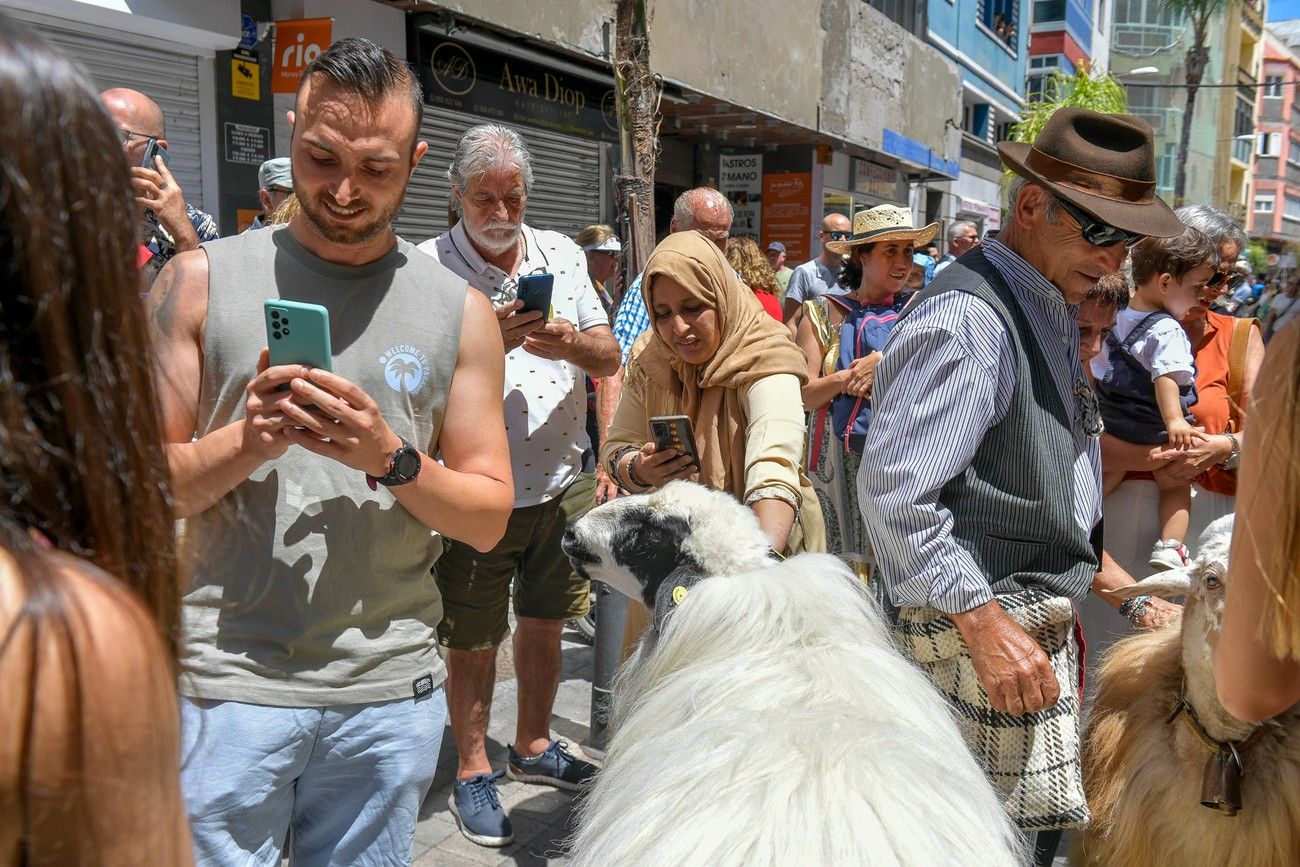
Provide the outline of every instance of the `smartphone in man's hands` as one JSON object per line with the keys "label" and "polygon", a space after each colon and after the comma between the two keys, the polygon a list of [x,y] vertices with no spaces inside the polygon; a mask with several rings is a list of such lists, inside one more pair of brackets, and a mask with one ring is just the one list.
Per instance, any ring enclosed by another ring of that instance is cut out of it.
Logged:
{"label": "smartphone in man's hands", "polygon": [[552,298],[554,279],[553,275],[545,273],[535,273],[518,277],[517,285],[517,297],[522,303],[522,308],[517,312],[539,311],[542,315],[542,322],[548,322],[552,317]]}
{"label": "smartphone in man's hands", "polygon": [[161,157],[165,165],[169,165],[170,156],[166,148],[155,138],[149,138],[146,144],[143,156],[140,165],[145,168],[156,170],[155,157]]}
{"label": "smartphone in man's hands", "polygon": [[270,366],[298,364],[332,371],[332,353],[328,310],[321,305],[276,299],[269,299],[264,302],[264,310]]}

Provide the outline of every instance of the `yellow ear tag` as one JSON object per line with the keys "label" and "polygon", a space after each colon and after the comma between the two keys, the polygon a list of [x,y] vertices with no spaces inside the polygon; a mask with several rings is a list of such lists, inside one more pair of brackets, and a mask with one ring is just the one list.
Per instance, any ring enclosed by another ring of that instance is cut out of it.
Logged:
{"label": "yellow ear tag", "polygon": [[687,597],[688,591],[686,587],[680,585],[675,587],[672,592],[672,600],[675,605],[680,605],[684,600]]}

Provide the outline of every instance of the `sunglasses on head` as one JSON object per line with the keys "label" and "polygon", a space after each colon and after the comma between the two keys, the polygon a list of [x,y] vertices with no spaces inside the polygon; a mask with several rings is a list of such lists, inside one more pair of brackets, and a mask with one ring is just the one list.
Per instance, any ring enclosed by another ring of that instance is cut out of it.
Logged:
{"label": "sunglasses on head", "polygon": [[1057,198],[1057,202],[1079,224],[1082,236],[1087,243],[1099,247],[1110,247],[1122,243],[1129,249],[1144,239],[1144,235],[1132,233],[1112,226],[1098,220],[1071,203],[1061,198]]}
{"label": "sunglasses on head", "polygon": [[1245,280],[1245,276],[1235,271],[1231,273],[1226,273],[1220,270],[1216,270],[1210,278],[1205,282],[1206,288],[1216,289],[1225,284],[1230,291],[1240,287]]}

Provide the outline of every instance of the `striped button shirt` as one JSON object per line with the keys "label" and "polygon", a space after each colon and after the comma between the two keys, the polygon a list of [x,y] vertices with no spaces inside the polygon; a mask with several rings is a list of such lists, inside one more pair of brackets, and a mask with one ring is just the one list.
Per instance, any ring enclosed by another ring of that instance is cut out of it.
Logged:
{"label": "striped button shirt", "polygon": [[[874,413],[857,482],[863,517],[891,597],[901,607],[931,605],[949,614],[969,610],[993,599],[990,579],[952,535],[953,515],[938,501],[943,486],[967,469],[988,430],[1001,421],[1009,409],[1017,372],[1015,350],[1001,320],[985,302],[965,292],[949,292],[924,301],[895,327],[877,371],[873,393]],[[990,236],[983,245],[984,255],[1008,284],[1028,321],[1074,424],[1073,510],[1080,527],[1089,532],[1101,516],[1100,440],[1088,434],[1076,393],[1084,378],[1079,355],[1079,336],[1074,317],[1077,308],[1066,304],[1057,288],[1009,248]]]}

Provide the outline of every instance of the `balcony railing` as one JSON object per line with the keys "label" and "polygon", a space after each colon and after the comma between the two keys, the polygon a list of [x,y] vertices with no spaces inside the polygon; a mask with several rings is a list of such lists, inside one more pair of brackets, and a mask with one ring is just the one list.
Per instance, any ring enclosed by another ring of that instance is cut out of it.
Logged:
{"label": "balcony railing", "polygon": [[1258,96],[1258,80],[1253,74],[1243,68],[1238,67],[1238,94],[1252,105],[1254,105]]}
{"label": "balcony railing", "polygon": [[1184,109],[1172,107],[1153,108],[1140,106],[1130,106],[1130,112],[1146,121],[1152,126],[1154,134],[1158,136],[1164,134],[1178,134]]}
{"label": "balcony railing", "polygon": [[1246,29],[1257,39],[1262,35],[1263,19],[1260,0],[1241,0],[1242,11],[1241,20]]}
{"label": "balcony railing", "polygon": [[1117,23],[1113,25],[1112,50],[1122,54],[1131,54],[1137,56],[1148,56],[1163,49],[1172,48],[1181,44],[1185,37],[1185,28],[1181,23],[1177,25],[1134,23]]}

